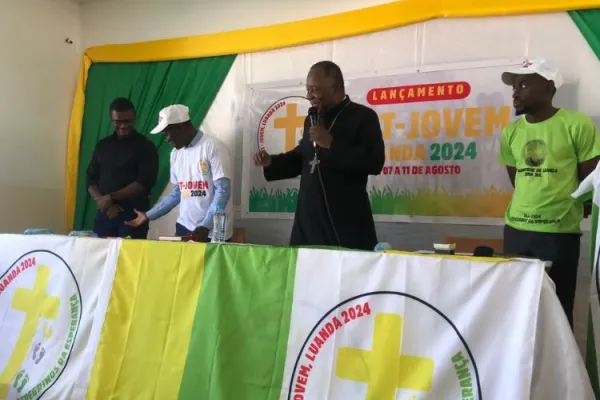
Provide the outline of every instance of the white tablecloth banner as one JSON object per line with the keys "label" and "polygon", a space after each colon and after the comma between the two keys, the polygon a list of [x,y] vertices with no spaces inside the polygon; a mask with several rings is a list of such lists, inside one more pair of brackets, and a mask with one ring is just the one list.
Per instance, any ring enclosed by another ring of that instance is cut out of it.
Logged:
{"label": "white tablecloth banner", "polygon": [[102,293],[107,281],[112,281],[118,258],[120,241],[107,241],[82,238],[0,235],[0,399],[35,399],[42,398],[52,400],[64,399],[83,400],[81,396],[75,394],[81,378],[89,375],[108,300],[106,290]]}
{"label": "white tablecloth banner", "polygon": [[[484,400],[592,400],[591,385],[569,326],[541,261],[510,261],[456,257],[301,249],[286,249],[228,245],[207,248],[202,285],[211,286],[218,270],[244,268],[244,276],[250,276],[258,297],[277,290],[293,301],[288,302],[289,337],[280,337],[282,361],[277,367],[273,359],[256,359],[284,377],[280,387],[270,389],[270,399],[408,400],[471,399]],[[113,366],[95,361],[100,348],[121,343],[113,338],[99,347],[100,331],[124,332],[107,328],[107,304],[117,296],[123,296],[136,283],[119,281],[114,273],[137,263],[160,274],[146,254],[125,254],[128,243],[118,240],[0,235],[0,399],[86,399],[90,371]],[[148,242],[139,248],[172,251],[180,246],[201,246],[186,243],[174,244]],[[183,258],[165,256],[160,265],[165,271],[176,271]],[[285,282],[278,281],[268,268],[285,268],[295,272],[291,279],[280,273]],[[268,323],[256,328],[255,337],[272,337],[268,329],[279,326]],[[136,305],[151,310],[166,299],[159,297]],[[235,378],[242,382],[252,382],[254,370],[248,369]],[[200,298],[217,312],[227,302]],[[172,399],[194,399],[174,393]],[[127,382],[129,376],[118,376],[118,381]],[[227,349],[214,348],[222,357]],[[272,263],[274,257],[286,262]],[[209,367],[214,357],[204,361]],[[219,324],[208,319],[204,324]]]}

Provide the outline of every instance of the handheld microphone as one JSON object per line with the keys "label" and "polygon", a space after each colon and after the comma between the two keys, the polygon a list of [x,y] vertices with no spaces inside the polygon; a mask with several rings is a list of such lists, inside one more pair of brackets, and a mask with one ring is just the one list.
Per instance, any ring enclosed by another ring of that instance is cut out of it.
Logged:
{"label": "handheld microphone", "polygon": [[[318,125],[319,121],[319,112],[317,107],[310,107],[308,111],[308,115],[310,119],[311,127]],[[317,148],[316,147],[316,142],[313,142],[313,147]]]}
{"label": "handheld microphone", "polygon": [[310,107],[308,111],[308,115],[310,119],[311,125],[311,127],[316,125],[318,124],[319,112],[317,108],[318,107]]}

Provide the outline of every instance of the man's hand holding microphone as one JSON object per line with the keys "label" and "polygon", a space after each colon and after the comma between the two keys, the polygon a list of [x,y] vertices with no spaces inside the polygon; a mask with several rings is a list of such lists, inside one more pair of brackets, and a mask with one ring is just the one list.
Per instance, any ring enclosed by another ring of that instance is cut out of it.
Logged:
{"label": "man's hand holding microphone", "polygon": [[[316,107],[311,107],[308,112],[308,115],[310,119],[309,138],[313,143],[313,146],[318,146],[326,149],[330,148],[333,138],[329,131],[320,125],[320,117]],[[271,156],[263,149],[256,153],[254,157],[254,162],[256,166],[265,167],[269,167],[272,162]]]}

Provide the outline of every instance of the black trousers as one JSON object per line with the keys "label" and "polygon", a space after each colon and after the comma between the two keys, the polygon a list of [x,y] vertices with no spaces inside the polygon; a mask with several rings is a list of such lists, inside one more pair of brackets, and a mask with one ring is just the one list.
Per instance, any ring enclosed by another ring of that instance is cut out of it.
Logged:
{"label": "black trousers", "polygon": [[[175,236],[182,237],[190,236],[192,233],[192,231],[191,231],[182,225],[178,223],[176,223],[176,231]],[[232,238],[229,239],[224,242],[231,242]]]}
{"label": "black trousers", "polygon": [[505,225],[504,232],[504,254],[511,255],[536,258],[553,263],[548,274],[555,284],[557,296],[561,303],[572,329],[573,327],[573,313],[577,276],[577,271],[580,253],[580,244],[581,234],[546,233],[518,230]]}
{"label": "black trousers", "polygon": [[135,219],[136,215],[132,207],[123,207],[123,211],[114,219],[110,219],[101,212],[98,211],[95,219],[93,231],[100,237],[109,238],[124,238],[129,237],[133,239],[146,239],[149,229],[149,223],[145,223],[139,227],[134,227],[126,225],[125,222]]}

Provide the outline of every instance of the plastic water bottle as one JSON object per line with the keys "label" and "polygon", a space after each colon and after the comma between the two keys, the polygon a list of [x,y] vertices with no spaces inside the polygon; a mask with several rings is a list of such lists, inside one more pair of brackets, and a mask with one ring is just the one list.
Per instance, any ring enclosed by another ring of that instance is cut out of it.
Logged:
{"label": "plastic water bottle", "polygon": [[375,246],[374,251],[379,252],[383,251],[390,250],[392,249],[391,245],[387,242],[383,242],[379,243]]}
{"label": "plastic water bottle", "polygon": [[29,228],[24,231],[24,235],[54,235],[55,233],[54,231],[44,228]]}
{"label": "plastic water bottle", "polygon": [[93,237],[97,238],[98,236],[97,234],[91,231],[71,231],[68,236],[75,237]]}
{"label": "plastic water bottle", "polygon": [[215,212],[213,218],[213,230],[211,242],[216,243],[220,243],[225,242],[226,238],[225,237],[226,217],[225,212],[223,208],[219,207]]}

